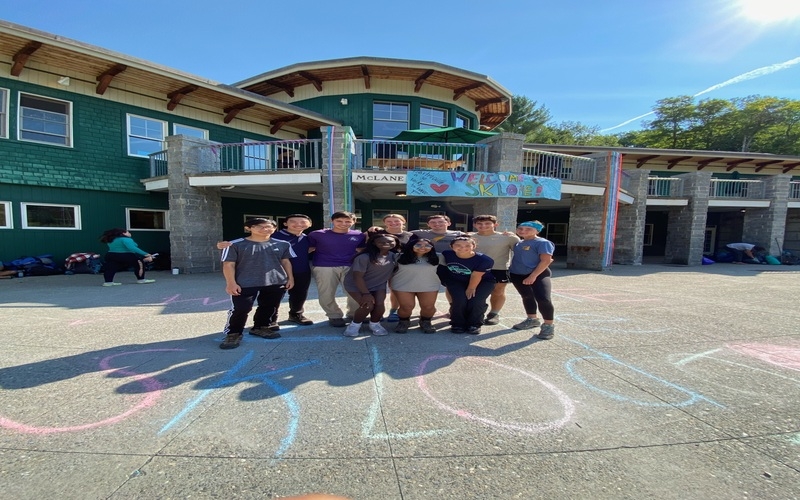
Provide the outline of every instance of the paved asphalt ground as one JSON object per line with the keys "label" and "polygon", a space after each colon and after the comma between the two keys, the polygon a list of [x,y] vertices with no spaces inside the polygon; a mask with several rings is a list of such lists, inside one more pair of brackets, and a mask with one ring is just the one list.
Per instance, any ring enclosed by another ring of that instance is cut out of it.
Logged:
{"label": "paved asphalt ground", "polygon": [[[555,268],[556,338],[545,342],[509,327],[524,316],[518,296],[510,287],[501,325],[486,327],[480,336],[449,334],[445,318],[436,318],[440,333],[348,338],[327,325],[315,300],[309,300],[308,315],[319,323],[304,328],[290,325],[282,309],[282,338],[272,341],[246,335],[240,349],[219,350],[228,302],[221,275],[178,275],[151,272],[156,284],[134,285],[132,273],[118,276],[124,286],[103,288],[99,276],[84,275],[0,280],[0,499],[271,498],[318,491],[359,499],[512,499],[553,498],[800,499],[800,267],[717,264],[692,268],[659,265],[619,266],[604,274]],[[438,308],[447,310],[442,293]]]}

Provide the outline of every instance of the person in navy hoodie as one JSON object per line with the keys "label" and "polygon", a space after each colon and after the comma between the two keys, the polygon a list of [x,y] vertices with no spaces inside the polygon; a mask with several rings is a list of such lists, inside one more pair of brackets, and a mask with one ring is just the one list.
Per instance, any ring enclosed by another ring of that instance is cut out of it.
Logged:
{"label": "person in navy hoodie", "polygon": [[460,236],[453,239],[450,243],[451,249],[441,252],[439,271],[443,282],[452,299],[450,311],[451,327],[451,333],[462,333],[477,334],[481,333],[481,327],[487,307],[487,300],[495,286],[495,278],[491,271],[494,264],[493,259],[475,251],[476,241],[466,236]]}

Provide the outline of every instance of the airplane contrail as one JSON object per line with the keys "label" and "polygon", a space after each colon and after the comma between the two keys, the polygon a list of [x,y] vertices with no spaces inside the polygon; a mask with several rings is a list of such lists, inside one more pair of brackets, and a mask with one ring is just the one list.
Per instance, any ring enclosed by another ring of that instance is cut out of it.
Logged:
{"label": "airplane contrail", "polygon": [[[789,68],[800,63],[800,57],[799,57],[780,63],[778,63],[756,69],[737,76],[718,84],[712,86],[693,95],[692,97],[696,97],[719,89],[731,85],[760,77]],[[633,118],[632,118],[612,127],[600,130],[600,132],[605,132],[613,130],[653,114],[655,113],[652,111]]]}

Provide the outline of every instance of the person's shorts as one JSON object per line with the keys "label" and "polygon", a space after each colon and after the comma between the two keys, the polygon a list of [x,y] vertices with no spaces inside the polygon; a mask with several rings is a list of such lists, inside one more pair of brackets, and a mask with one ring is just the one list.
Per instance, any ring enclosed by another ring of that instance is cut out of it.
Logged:
{"label": "person's shorts", "polygon": [[494,268],[491,272],[495,279],[495,283],[508,283],[510,280],[508,270],[494,270]]}

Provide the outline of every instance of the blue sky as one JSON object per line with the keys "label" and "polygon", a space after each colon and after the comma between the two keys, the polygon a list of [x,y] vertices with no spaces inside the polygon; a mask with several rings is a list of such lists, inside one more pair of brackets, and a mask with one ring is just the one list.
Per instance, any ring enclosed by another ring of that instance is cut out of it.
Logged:
{"label": "blue sky", "polygon": [[[674,0],[668,1],[598,0],[516,0],[474,1],[429,0],[324,2],[320,1],[273,2],[268,0],[188,1],[153,0],[61,1],[27,0],[0,12],[2,19],[130,55],[225,83],[232,83],[263,72],[300,62],[359,56],[368,56],[435,61],[488,76],[515,94],[523,95],[548,107],[555,121],[577,121],[606,130],[652,110],[658,99],[680,95],[692,95],[757,69],[788,62],[785,66],[761,71],[755,77],[705,93],[700,98],[731,98],[758,94],[800,99],[800,0]],[[609,132],[640,128],[640,119]]]}

